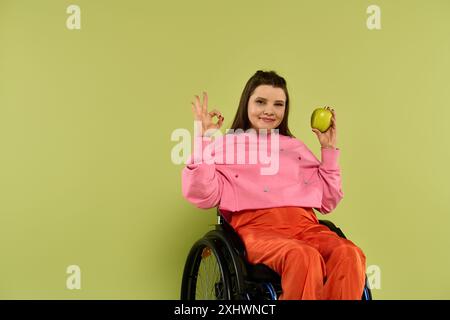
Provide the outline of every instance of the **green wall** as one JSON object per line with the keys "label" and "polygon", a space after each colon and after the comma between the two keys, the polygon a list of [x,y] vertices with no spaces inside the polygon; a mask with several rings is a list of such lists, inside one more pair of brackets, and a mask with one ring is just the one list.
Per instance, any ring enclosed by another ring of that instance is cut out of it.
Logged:
{"label": "green wall", "polygon": [[[215,210],[196,209],[181,196],[181,166],[171,162],[171,151],[176,143],[170,137],[175,128],[193,129],[191,106],[193,96],[207,89],[211,108],[218,108],[225,116],[224,128],[229,128],[246,81],[257,69],[274,70],[286,78],[291,98],[290,129],[320,158],[320,144],[309,126],[309,116],[317,105],[332,105],[336,109],[344,199],[327,218],[335,222],[366,253],[368,265],[380,266],[382,288],[373,290],[374,299],[450,299],[449,214],[450,149],[448,125],[450,114],[450,2],[446,0],[347,1],[137,1],[75,0],[34,1],[0,0],[0,299],[178,299],[182,271],[188,250],[216,221]],[[373,3],[381,8],[381,30],[368,30],[366,8]],[[81,7],[81,30],[67,29],[67,8],[71,3]],[[81,290],[69,290],[66,286],[68,265],[81,267]]]}

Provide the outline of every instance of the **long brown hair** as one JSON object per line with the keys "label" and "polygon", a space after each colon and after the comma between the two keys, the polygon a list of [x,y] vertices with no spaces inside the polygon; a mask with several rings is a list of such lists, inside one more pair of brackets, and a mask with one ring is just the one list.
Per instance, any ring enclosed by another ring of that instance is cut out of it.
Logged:
{"label": "long brown hair", "polygon": [[277,74],[275,71],[268,71],[258,70],[247,82],[241,96],[238,108],[231,127],[230,129],[236,130],[237,129],[241,129],[245,131],[251,128],[251,124],[248,115],[248,102],[250,97],[256,88],[260,85],[269,85],[283,89],[286,96],[285,111],[282,121],[276,129],[279,129],[279,134],[294,137],[288,127],[289,103],[289,96],[285,79]]}

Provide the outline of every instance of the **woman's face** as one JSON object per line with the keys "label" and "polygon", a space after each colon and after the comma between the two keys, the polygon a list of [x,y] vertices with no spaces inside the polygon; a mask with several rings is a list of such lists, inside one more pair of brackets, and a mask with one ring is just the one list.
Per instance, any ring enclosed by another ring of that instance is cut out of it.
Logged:
{"label": "woman's face", "polygon": [[272,129],[274,129],[278,127],[282,121],[284,116],[285,110],[286,97],[283,89],[269,85],[259,85],[254,91],[250,97],[248,103],[248,115],[251,125],[251,127],[257,131],[260,129],[267,129],[268,133]]}

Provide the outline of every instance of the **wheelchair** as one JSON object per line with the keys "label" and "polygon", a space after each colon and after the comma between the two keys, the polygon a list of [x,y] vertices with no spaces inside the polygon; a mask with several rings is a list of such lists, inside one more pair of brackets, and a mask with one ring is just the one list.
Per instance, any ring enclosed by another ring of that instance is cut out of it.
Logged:
{"label": "wheelchair", "polygon": [[[238,234],[222,215],[217,206],[217,223],[214,229],[209,231],[192,246],[188,254],[184,268],[181,287],[181,300],[252,300],[256,301],[269,300],[277,300],[282,292],[280,275],[264,264],[251,264],[247,261],[245,246]],[[326,226],[341,237],[346,238],[343,232],[330,221],[326,220],[319,220],[320,223]],[[366,275],[365,285],[361,300],[373,300]]]}

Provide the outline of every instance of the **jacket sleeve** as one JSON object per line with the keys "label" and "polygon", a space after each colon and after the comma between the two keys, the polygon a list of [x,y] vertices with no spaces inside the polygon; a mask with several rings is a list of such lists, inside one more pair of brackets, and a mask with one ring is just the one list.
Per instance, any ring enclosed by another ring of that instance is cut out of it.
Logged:
{"label": "jacket sleeve", "polygon": [[196,144],[201,147],[201,152],[193,152],[185,163],[186,165],[182,170],[182,195],[190,202],[199,208],[208,209],[217,206],[220,202],[223,189],[223,178],[216,170],[214,161],[209,162],[202,158],[203,151],[207,146],[211,144],[211,138],[203,137],[196,137]]}
{"label": "jacket sleeve", "polygon": [[331,148],[321,148],[321,154],[322,160],[319,166],[319,176],[321,180],[323,188],[323,192],[321,208],[319,210],[321,213],[326,214],[334,210],[344,195],[342,189],[341,172],[340,168],[338,164],[338,160],[340,155],[340,149],[338,148],[335,149]]}

